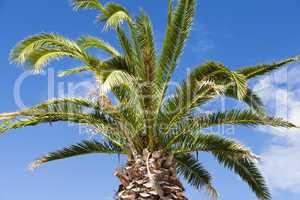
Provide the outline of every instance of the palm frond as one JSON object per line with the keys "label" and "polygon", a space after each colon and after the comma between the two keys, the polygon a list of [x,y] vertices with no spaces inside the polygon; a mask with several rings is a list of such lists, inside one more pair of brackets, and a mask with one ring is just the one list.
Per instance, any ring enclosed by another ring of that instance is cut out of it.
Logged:
{"label": "palm frond", "polygon": [[179,86],[175,92],[174,96],[168,99],[163,105],[158,116],[158,119],[163,120],[165,124],[170,124],[166,131],[175,123],[190,114],[192,111],[215,97],[224,95],[228,87],[229,88],[237,88],[231,92],[235,92],[232,96],[234,95],[237,99],[244,98],[247,94],[248,89],[246,81],[243,76],[237,73],[231,71],[221,64],[213,62],[209,62],[196,68],[190,72],[186,80]]}
{"label": "palm frond", "polygon": [[293,124],[280,118],[268,117],[257,113],[250,110],[230,110],[230,111],[211,113],[204,113],[197,116],[190,115],[183,119],[179,121],[171,128],[169,128],[164,137],[167,138],[166,140],[170,141],[170,138],[176,138],[187,133],[198,131],[198,130],[215,126],[225,125],[229,125],[254,126],[258,125],[278,127],[287,128],[295,128],[297,127]]}
{"label": "palm frond", "polygon": [[[7,120],[4,124],[1,124],[0,130],[0,134],[9,131],[9,130],[38,125],[47,123],[60,122],[69,122],[78,124],[83,125],[95,133],[103,135],[106,139],[115,143],[116,144],[122,144],[118,141],[122,138],[123,142],[121,143],[126,145],[130,150],[134,150],[134,145],[132,145],[132,139],[129,135],[133,132],[129,130],[125,126],[121,118],[116,119],[113,117],[117,116],[117,113],[112,113],[113,115],[108,114],[103,111],[98,111],[95,113],[84,113],[77,110],[70,111],[69,107],[62,110],[58,110],[50,112],[46,112],[45,109],[39,110],[34,110],[35,113],[24,113],[25,118],[22,115],[21,119],[15,119],[19,114],[9,118]],[[118,136],[118,138],[115,137]]]}
{"label": "palm frond", "polygon": [[146,14],[142,13],[141,15],[137,17],[135,24],[133,26],[135,37],[135,42],[138,47],[138,51],[142,52],[141,58],[141,62],[142,66],[137,70],[139,74],[144,83],[141,87],[142,98],[144,113],[145,122],[146,122],[145,126],[146,132],[149,137],[151,149],[153,147],[154,139],[154,133],[153,129],[154,125],[155,111],[157,105],[155,96],[156,86],[154,82],[155,74],[154,75],[157,61],[156,58],[156,53],[154,41],[154,37],[152,27],[150,20]]}
{"label": "palm frond", "polygon": [[224,85],[228,87],[232,86],[236,87],[236,95],[238,99],[242,99],[247,92],[247,86],[246,79],[243,74],[236,72],[232,71],[222,64],[220,63],[212,62],[208,62],[204,64],[197,67],[193,70],[189,76],[191,80],[195,79],[199,81],[209,80],[213,80],[216,84],[219,84]]}
{"label": "palm frond", "polygon": [[238,175],[239,175],[244,182],[246,182],[251,189],[256,195],[259,199],[264,200],[272,200],[271,195],[268,187],[267,186],[263,176],[262,175],[251,158],[246,158],[248,157],[238,159],[234,158],[230,153],[223,154],[225,153],[214,153],[215,156],[219,162],[221,164],[225,167],[233,171]]}
{"label": "palm frond", "polygon": [[132,21],[132,19],[127,9],[123,6],[119,4],[109,2],[105,7],[105,12],[103,12],[101,13],[103,14],[98,16],[98,20],[101,22],[105,22],[104,30],[107,30],[111,28],[116,29],[125,22],[128,22],[130,25]]}
{"label": "palm frond", "polygon": [[67,70],[63,71],[58,74],[59,77],[62,77],[71,75],[76,74],[82,72],[92,71],[90,67],[84,66],[86,67],[81,67]]}
{"label": "palm frond", "polygon": [[77,43],[82,49],[93,48],[97,48],[105,51],[113,55],[114,56],[120,56],[120,54],[116,49],[106,42],[95,37],[89,36],[82,36],[77,42]]}
{"label": "palm frond", "polygon": [[134,76],[134,72],[133,74],[131,70],[132,65],[131,67],[128,62],[127,62],[125,57],[121,56],[117,56],[119,57],[114,57],[103,62],[101,64],[96,70],[99,70],[100,75],[101,73],[106,74],[104,73],[109,73],[115,70],[123,71],[129,74]]}
{"label": "palm frond", "polygon": [[107,6],[103,6],[98,0],[73,0],[73,6],[75,10],[84,9],[96,9],[100,11],[100,15],[98,15],[97,20],[100,22],[105,22],[104,30],[107,30],[111,28],[116,29],[120,27],[124,22],[131,24],[132,20],[130,15],[127,9],[121,5],[119,4],[110,2],[105,5]]}
{"label": "palm frond", "polygon": [[20,64],[24,64],[27,60],[27,58],[29,55],[37,50],[46,48],[50,48],[49,50],[53,48],[62,50],[64,49],[66,51],[73,52],[74,55],[78,55],[82,56],[83,52],[81,48],[74,42],[60,35],[53,33],[44,33],[36,35],[35,35],[24,40],[18,43],[15,48],[11,51],[11,60],[16,63]]}
{"label": "palm frond", "polygon": [[[134,109],[135,113],[135,117],[139,116],[139,122],[143,122],[144,118],[141,117],[142,113],[142,107],[141,102],[139,96],[139,88],[138,81],[135,77],[133,72],[132,66],[127,64],[126,58],[122,57],[116,57],[104,62],[103,61],[101,68],[96,70],[97,75],[100,79],[101,88],[101,92],[112,92],[115,97],[119,100],[118,105],[119,109],[124,115],[126,110],[131,113]],[[134,125],[134,123],[131,124]]]}
{"label": "palm frond", "polygon": [[51,60],[58,59],[65,57],[75,58],[87,64],[90,64],[92,58],[74,42],[60,35],[52,33],[44,33],[42,34],[36,35],[28,38],[18,43],[11,53],[11,61],[18,64],[27,64],[28,68],[37,72],[41,71],[43,67],[48,64]]}
{"label": "palm frond", "polygon": [[170,26],[172,22],[173,14],[173,0],[168,0],[168,26]]}
{"label": "palm frond", "polygon": [[136,132],[142,132],[144,128],[145,120],[143,113],[143,107],[141,103],[136,90],[129,87],[129,85],[119,85],[121,86],[114,87],[112,88],[112,92],[116,98],[117,98],[119,103],[118,104],[119,110],[126,119],[128,119],[135,128]]}
{"label": "palm frond", "polygon": [[[258,96],[250,89],[248,88],[245,77],[241,74],[231,71],[223,65],[218,63],[213,62],[209,62],[195,68],[188,76],[186,80],[179,86],[172,98],[167,99],[166,103],[163,106],[164,109],[170,106],[170,108],[165,110],[164,112],[174,113],[175,108],[179,109],[177,108],[179,104],[185,102],[183,108],[182,112],[190,112],[189,107],[192,109],[196,108],[206,103],[219,96],[223,96],[233,98],[239,101],[246,103],[249,107],[255,111],[260,114],[264,114],[264,107],[262,102]],[[207,90],[204,92],[198,89],[199,85],[208,85],[205,83],[210,83],[211,87],[212,88],[206,87]],[[192,106],[196,101],[197,103]]]}
{"label": "palm frond", "polygon": [[126,21],[131,21],[131,19],[126,13],[122,11],[118,11],[108,18],[105,25],[104,30],[107,30],[111,28],[115,28],[115,29],[120,26]]}
{"label": "palm frond", "polygon": [[216,85],[213,81],[198,81],[195,79],[187,79],[189,80],[183,83],[176,89],[175,94],[168,99],[166,101],[158,114],[158,120],[168,127],[163,131],[167,132],[180,120],[185,118],[190,115],[193,111],[205,102],[213,98],[218,95],[222,95],[224,92],[224,86],[220,85]]}
{"label": "palm frond", "polygon": [[237,110],[233,110],[222,112],[203,114],[193,119],[192,120],[194,124],[195,125],[201,128],[207,128],[213,126],[228,124],[239,125],[247,126],[258,125],[271,126],[275,127],[292,128],[296,128],[296,126],[295,125],[280,118],[276,118],[259,115],[250,110],[241,110],[235,109]]}
{"label": "palm frond", "polygon": [[123,86],[121,85],[129,86],[129,88],[133,88],[135,87],[132,87],[136,85],[136,81],[134,77],[133,77],[129,74],[123,71],[119,70],[114,70],[107,76],[101,87],[102,92],[107,92],[114,88],[118,86]]}
{"label": "palm frond", "polygon": [[[133,46],[132,42],[128,37],[125,32],[125,31],[120,28],[117,28],[117,33],[120,44],[123,50],[124,56],[124,57],[129,65],[129,62],[131,65],[135,61],[137,56]],[[134,68],[130,71],[132,72],[135,72],[136,70]],[[134,67],[136,67],[135,65]]]}
{"label": "palm frond", "polygon": [[249,79],[269,73],[281,68],[282,67],[290,63],[299,61],[300,60],[300,56],[296,56],[296,57],[291,58],[277,62],[270,64],[262,64],[255,66],[248,67],[244,67],[236,71],[239,73],[242,74],[248,79]]}
{"label": "palm frond", "polygon": [[191,29],[192,22],[195,11],[195,0],[180,0],[174,12],[174,16],[172,18],[172,22],[168,26],[165,39],[163,45],[162,52],[160,57],[159,66],[156,72],[156,81],[161,91],[161,101],[163,100],[166,90],[168,84],[172,74],[178,61],[178,59],[182,52],[186,41],[188,36]]}
{"label": "palm frond", "polygon": [[5,119],[9,119],[7,118],[13,119],[19,116],[36,116],[40,114],[40,113],[51,112],[61,112],[61,113],[65,112],[82,113],[85,109],[85,108],[98,110],[100,106],[96,103],[87,99],[79,98],[56,98],[58,99],[49,100],[29,108],[27,108],[18,112],[0,114],[0,120],[1,118]]}
{"label": "palm frond", "polygon": [[36,73],[40,73],[46,65],[47,66],[50,62],[50,61],[57,60],[59,60],[63,58],[68,57],[74,58],[74,55],[70,52],[66,52],[61,50],[51,49],[40,49],[35,51],[28,56],[26,65],[27,69],[33,70]]}
{"label": "palm frond", "polygon": [[260,158],[252,153],[249,149],[235,141],[215,134],[204,134],[191,131],[192,132],[188,132],[181,134],[177,134],[174,138],[170,138],[168,146],[172,150],[174,154],[182,154],[198,152],[203,151],[203,152],[220,153],[224,153],[228,152],[236,158],[241,158],[248,157],[256,160]]}
{"label": "palm frond", "polygon": [[141,13],[137,18],[133,28],[135,32],[136,42],[139,46],[142,52],[142,55],[140,55],[142,58],[144,67],[143,76],[141,76],[145,82],[153,82],[154,80],[154,74],[157,61],[156,58],[156,51],[154,41],[154,37],[153,30],[151,22],[149,18],[145,13]]}
{"label": "palm frond", "polygon": [[19,112],[22,116],[25,113],[30,113],[34,111],[34,110],[38,111],[57,112],[63,112],[67,110],[69,111],[76,112],[83,112],[84,108],[94,109],[96,110],[100,109],[98,103],[87,99],[81,98],[59,98],[51,100],[39,104],[30,108]]}
{"label": "palm frond", "polygon": [[63,121],[82,124],[87,126],[102,127],[106,129],[114,130],[118,128],[121,129],[118,124],[110,113],[101,111],[98,103],[94,103],[84,99],[76,98],[68,98],[64,99],[57,99],[42,103],[36,106],[17,112],[5,116],[9,121],[0,127],[0,132],[3,133],[9,130],[14,129],[30,126],[40,125],[39,124]]}
{"label": "palm frond", "polygon": [[190,154],[180,154],[182,155],[177,155],[175,156],[177,167],[177,171],[180,176],[183,176],[187,183],[199,190],[200,189],[205,188],[206,191],[209,196],[213,199],[218,199],[218,193],[214,187],[212,185],[212,178],[208,171],[203,167],[201,163],[200,163]]}
{"label": "palm frond", "polygon": [[22,128],[30,126],[34,126],[45,123],[49,123],[61,121],[67,122],[78,123],[86,125],[94,125],[101,124],[104,122],[91,114],[84,114],[64,113],[48,113],[46,114],[40,114],[37,116],[32,117],[18,120],[12,122],[2,127],[0,127],[0,133],[3,133],[8,131],[14,129]]}
{"label": "palm frond", "polygon": [[139,87],[137,78],[135,77],[134,70],[128,63],[124,57],[116,57],[102,63],[101,69],[96,69],[97,76],[100,78],[101,88],[104,91],[102,92],[109,91],[113,92],[116,97],[125,105],[130,106],[128,105],[134,102],[135,106],[139,106],[139,102],[137,102],[139,93]]}
{"label": "palm frond", "polygon": [[[117,86],[118,80],[119,80],[120,85],[125,84],[131,84],[135,83],[133,81],[129,82],[125,82],[132,79],[135,79],[132,73],[131,72],[131,66],[127,64],[127,63],[124,57],[117,56],[119,57],[114,57],[98,64],[97,66],[93,67],[89,67],[95,74],[96,77],[99,82],[99,83],[103,85],[103,89],[111,85]],[[107,82],[106,87],[105,84],[106,80]],[[110,87],[107,88],[110,89]],[[120,81],[123,80],[125,81]],[[110,84],[113,83],[115,84]]]}
{"label": "palm frond", "polygon": [[261,99],[252,89],[248,88],[247,91],[247,92],[244,97],[240,100],[237,96],[236,87],[232,86],[234,87],[228,87],[224,93],[225,96],[228,97],[232,98],[245,103],[249,106],[248,107],[259,114],[265,114],[265,108],[263,103]]}
{"label": "palm frond", "polygon": [[74,10],[87,9],[96,9],[102,11],[100,12],[105,12],[105,8],[104,7],[99,1],[100,0],[72,0],[72,5],[74,9]]}
{"label": "palm frond", "polygon": [[231,72],[232,79],[234,80],[234,85],[236,88],[236,93],[237,99],[241,100],[246,96],[247,92],[247,83],[245,78],[244,75],[241,74],[236,72]]}
{"label": "palm frond", "polygon": [[256,167],[254,163],[259,158],[255,155],[248,149],[242,145],[230,139],[227,139],[220,136],[211,134],[207,135],[199,134],[185,134],[185,135],[177,139],[177,144],[175,144],[174,153],[177,154],[182,154],[191,153],[197,151],[203,151],[212,153],[223,166],[232,170],[242,178],[249,186],[257,196],[259,198],[263,200],[269,200],[271,197],[268,189],[262,176],[259,171]]}
{"label": "palm frond", "polygon": [[38,168],[42,165],[49,162],[68,158],[72,157],[85,155],[90,154],[96,154],[100,153],[109,154],[122,154],[126,152],[120,147],[110,142],[99,142],[95,140],[86,140],[76,144],[62,149],[54,152],[49,153],[46,155],[41,157],[36,160],[30,165],[30,169],[34,169]]}

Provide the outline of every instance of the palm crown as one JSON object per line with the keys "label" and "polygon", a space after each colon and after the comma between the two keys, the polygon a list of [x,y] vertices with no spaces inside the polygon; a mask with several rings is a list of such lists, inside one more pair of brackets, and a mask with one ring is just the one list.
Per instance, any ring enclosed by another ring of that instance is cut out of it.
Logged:
{"label": "palm crown", "polygon": [[[212,177],[192,153],[201,151],[207,152],[214,156],[221,165],[232,170],[242,178],[260,199],[271,199],[270,194],[263,178],[254,163],[258,158],[249,149],[235,141],[216,134],[204,134],[203,129],[215,126],[228,124],[249,126],[254,125],[266,125],[290,128],[295,126],[287,121],[266,116],[262,101],[247,85],[248,80],[275,70],[289,63],[297,61],[300,57],[296,57],[269,64],[265,64],[242,68],[236,71],[232,71],[221,63],[213,62],[208,62],[195,67],[188,75],[187,79],[178,86],[172,96],[167,96],[168,86],[181,54],[190,31],[195,11],[195,0],[179,0],[176,6],[169,0],[168,24],[165,37],[160,55],[156,52],[152,27],[149,17],[143,12],[136,17],[131,16],[127,9],[117,3],[109,3],[105,6],[96,0],[73,0],[73,6],[76,10],[83,9],[97,9],[101,14],[96,18],[104,24],[104,29],[113,29],[116,33],[122,51],[119,51],[111,45],[96,37],[84,36],[75,41],[53,33],[36,35],[23,40],[12,50],[11,57],[13,62],[24,65],[30,70],[39,72],[52,60],[68,57],[81,61],[83,66],[65,71],[59,75],[65,76],[88,71],[92,73],[101,87],[96,99],[70,98],[61,98],[47,101],[33,107],[14,113],[7,113],[0,115],[2,120],[0,131],[3,133],[12,129],[60,121],[76,123],[89,127],[96,133],[102,136],[97,140],[88,140],[46,155],[35,161],[31,167],[35,168],[50,161],[92,153],[123,154],[133,157],[142,154],[145,148],[151,152],[159,150],[170,152],[175,156],[178,174],[182,175],[189,183],[198,189],[205,188],[213,198],[218,196],[212,185]],[[220,96],[226,96],[246,103],[250,109],[242,110],[237,109],[216,113],[201,113],[197,108]],[[110,54],[110,59],[102,60],[90,53],[88,48],[97,48]],[[111,100],[111,96],[117,98],[117,103]]]}

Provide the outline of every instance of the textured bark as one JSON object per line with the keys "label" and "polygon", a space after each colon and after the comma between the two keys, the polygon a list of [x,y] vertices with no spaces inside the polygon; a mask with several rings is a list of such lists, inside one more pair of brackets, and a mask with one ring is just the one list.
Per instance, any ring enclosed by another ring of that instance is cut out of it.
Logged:
{"label": "textured bark", "polygon": [[116,170],[115,176],[119,177],[121,184],[119,190],[116,196],[116,199],[121,200],[186,200],[188,199],[184,196],[184,189],[182,185],[179,181],[177,177],[176,170],[176,164],[173,155],[160,151],[156,151],[151,154],[145,149],[143,155],[140,155],[135,158],[129,158],[125,167],[120,169]]}

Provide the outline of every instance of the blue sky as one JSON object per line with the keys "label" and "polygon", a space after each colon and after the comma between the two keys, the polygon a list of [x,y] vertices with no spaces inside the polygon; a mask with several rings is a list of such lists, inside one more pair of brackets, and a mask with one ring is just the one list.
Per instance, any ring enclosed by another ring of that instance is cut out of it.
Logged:
{"label": "blue sky", "polygon": [[[225,1],[213,0],[199,0],[194,27],[186,49],[174,78],[181,79],[188,68],[209,60],[218,60],[233,69],[238,67],[273,61],[300,54],[300,38],[299,13],[300,1],[296,0],[283,1],[275,0],[262,0],[243,1],[229,0]],[[117,157],[99,156],[90,156],[70,159],[49,164],[33,172],[27,171],[27,165],[34,159],[43,154],[80,141],[89,137],[88,134],[78,133],[78,127],[58,123],[51,126],[45,125],[12,131],[0,137],[0,200],[11,200],[26,199],[35,200],[70,199],[74,200],[93,199],[110,200],[118,184],[117,179],[113,177],[114,170],[119,164]],[[10,50],[18,41],[30,35],[43,32],[56,32],[74,39],[87,34],[101,37],[115,44],[115,37],[111,32],[103,33],[101,28],[95,22],[95,11],[73,12],[68,0],[36,0],[18,1],[0,0],[0,19],[1,23],[0,42],[0,112],[16,111],[18,107],[15,101],[14,92],[15,82],[24,71],[9,63],[8,58]],[[281,131],[276,129],[248,128],[237,128],[235,135],[230,135],[248,146],[257,153],[266,157],[260,165],[268,179],[275,200],[283,200],[288,199],[295,200],[300,198],[299,153],[300,140],[294,135],[287,137],[282,136]],[[262,96],[270,111],[279,110],[276,114],[298,123],[299,100],[298,75],[297,65],[289,66],[289,71],[281,71],[275,75],[251,82],[259,91],[262,86],[269,88],[269,92]],[[219,167],[213,159],[205,154],[199,156],[215,177],[214,183],[221,194],[221,200],[241,199],[246,200],[255,200],[255,197],[244,183],[232,173]],[[163,38],[166,18],[166,1],[158,0],[146,1],[138,0],[122,1],[132,12],[137,12],[139,7],[143,7],[152,18],[159,48]],[[21,88],[21,95],[23,102],[27,105],[33,105],[47,98],[47,91],[48,87],[46,75],[27,77]],[[207,199],[202,193],[187,187],[187,194],[192,199]],[[56,71],[77,64],[70,61],[65,61],[61,63],[56,62],[52,64]],[[66,83],[72,79],[56,79],[55,83]],[[280,101],[284,96],[291,101]],[[83,77],[77,77],[75,81],[83,80]],[[55,94],[58,95],[57,85],[55,85]],[[106,57],[102,53],[98,56]],[[282,107],[289,108],[282,111]]]}

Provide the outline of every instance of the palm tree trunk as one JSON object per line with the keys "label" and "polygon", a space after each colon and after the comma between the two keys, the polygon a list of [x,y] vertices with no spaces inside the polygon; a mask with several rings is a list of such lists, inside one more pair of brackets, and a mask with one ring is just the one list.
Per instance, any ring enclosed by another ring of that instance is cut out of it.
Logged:
{"label": "palm tree trunk", "polygon": [[184,189],[177,177],[176,170],[176,165],[174,157],[172,154],[161,151],[156,151],[152,153],[148,153],[145,149],[143,155],[140,155],[135,158],[129,158],[125,167],[121,169],[116,170],[115,174],[120,180],[121,184],[118,192],[116,195],[116,199],[121,200],[160,200],[188,200],[184,195]]}

